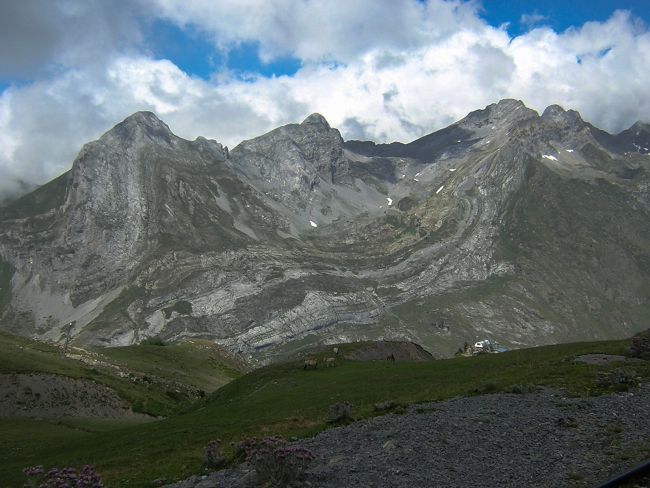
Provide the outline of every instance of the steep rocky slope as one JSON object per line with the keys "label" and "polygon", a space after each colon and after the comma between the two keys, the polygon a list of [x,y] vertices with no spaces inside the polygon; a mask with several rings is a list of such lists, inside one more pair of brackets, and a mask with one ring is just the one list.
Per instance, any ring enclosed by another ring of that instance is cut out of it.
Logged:
{"label": "steep rocky slope", "polygon": [[510,347],[585,339],[624,337],[646,327],[650,316],[650,162],[647,125],[639,123],[617,135],[608,134],[583,121],[578,113],[551,105],[541,116],[518,101],[507,99],[472,113],[453,125],[408,144],[346,141],[319,114],[242,143],[231,151],[212,140],[181,140],[151,113],[137,113],[82,149],[70,172],[0,209],[0,303],[3,328],[26,335],[59,341],[66,323],[76,320],[72,335],[80,344],[126,345],[157,334],[172,341],[190,337],[210,338],[234,351],[265,357],[294,353],[317,343],[383,338],[413,340],[435,353],[449,354],[467,339],[490,337]]}

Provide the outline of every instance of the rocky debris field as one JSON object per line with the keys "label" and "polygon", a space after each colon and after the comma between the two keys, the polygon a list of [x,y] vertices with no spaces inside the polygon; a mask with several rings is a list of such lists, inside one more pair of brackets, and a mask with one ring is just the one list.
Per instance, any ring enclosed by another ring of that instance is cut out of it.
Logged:
{"label": "rocky debris field", "polygon": [[[465,488],[490,486],[509,487],[583,487],[592,486],[637,463],[650,450],[650,385],[646,384],[630,392],[592,397],[571,398],[558,391],[546,389],[526,394],[490,394],[411,406],[402,414],[390,414],[327,430],[314,437],[292,443],[311,450],[316,457],[306,474],[304,486],[331,487],[428,487],[437,486]],[[171,486],[175,488],[241,487],[254,486],[254,474],[245,463],[237,467],[191,478]]]}
{"label": "rocky debris field", "polygon": [[47,418],[74,417],[118,419],[129,418],[151,418],[147,415],[132,412],[127,402],[118,396],[114,391],[107,387],[85,379],[77,379],[51,374],[0,374],[0,417],[38,417]]}

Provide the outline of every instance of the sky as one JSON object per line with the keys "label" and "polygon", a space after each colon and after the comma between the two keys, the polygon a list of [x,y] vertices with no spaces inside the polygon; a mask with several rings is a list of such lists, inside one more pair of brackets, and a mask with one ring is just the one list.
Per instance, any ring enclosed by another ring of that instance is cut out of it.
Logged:
{"label": "sky", "polygon": [[284,124],[299,122],[312,112],[319,112],[348,139],[406,142],[451,124],[469,112],[504,98],[517,98],[539,112],[552,103],[579,110],[584,119],[610,132],[619,132],[639,120],[650,121],[650,1],[643,0],[392,0],[37,0],[8,0],[0,2],[0,199],[21,191],[21,182],[39,185],[68,170],[82,145],[96,138],[135,111],[152,110],[178,135],[191,140],[201,135],[231,146]]}

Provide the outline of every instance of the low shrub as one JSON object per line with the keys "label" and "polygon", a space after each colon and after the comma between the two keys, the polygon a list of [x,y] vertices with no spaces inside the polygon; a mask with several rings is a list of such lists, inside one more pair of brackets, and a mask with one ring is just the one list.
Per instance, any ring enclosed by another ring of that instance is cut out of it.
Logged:
{"label": "low shrub", "polygon": [[617,368],[610,371],[600,372],[596,381],[597,386],[602,389],[612,389],[616,391],[626,391],[630,388],[638,385],[638,379],[635,371],[621,368]]}
{"label": "low shrub", "polygon": [[499,388],[496,384],[491,382],[487,382],[480,385],[476,388],[470,391],[472,392],[469,393],[476,394],[490,394],[499,392]]}
{"label": "low shrub", "polygon": [[328,416],[326,420],[327,423],[345,423],[353,421],[352,412],[352,405],[348,402],[338,402],[329,406],[328,412]]}
{"label": "low shrub", "polygon": [[374,404],[374,410],[377,412],[382,412],[394,409],[399,405],[397,403],[391,400],[388,401],[380,402]]}
{"label": "low shrub", "polygon": [[646,359],[650,359],[650,329],[636,335],[632,338],[630,342],[630,346],[628,350],[630,356],[637,358]]}
{"label": "low shrub", "polygon": [[133,412],[140,413],[147,413],[147,410],[143,401],[141,400],[137,400],[132,404],[131,408]]}
{"label": "low shrub", "polygon": [[174,400],[179,401],[185,398],[185,397],[182,392],[173,390],[165,390],[165,395]]}
{"label": "low shrub", "polygon": [[73,467],[53,468],[45,471],[43,466],[35,466],[26,468],[22,471],[28,479],[27,486],[42,488],[102,488],[103,486],[100,475],[95,471],[94,467],[88,465],[79,470]]}
{"label": "low shrub", "polygon": [[208,468],[212,469],[216,469],[221,467],[226,463],[226,459],[222,453],[220,447],[221,441],[219,438],[214,440],[210,441],[206,447],[204,455],[204,465]]}
{"label": "low shrub", "polygon": [[184,300],[179,300],[174,305],[163,309],[162,311],[166,319],[170,319],[174,311],[180,315],[184,315],[186,316],[192,314],[192,303]]}
{"label": "low shrub", "polygon": [[507,387],[503,390],[504,393],[521,394],[533,393],[537,391],[538,387],[534,385],[530,384],[514,384]]}
{"label": "low shrub", "polygon": [[165,341],[161,338],[157,336],[153,337],[147,338],[140,342],[140,345],[153,346],[166,346],[166,345]]}
{"label": "low shrub", "polygon": [[236,455],[249,462],[255,470],[258,482],[272,487],[285,487],[297,482],[301,479],[308,464],[316,458],[310,450],[304,448],[286,445],[286,440],[281,437],[273,436],[260,439],[251,438],[245,439],[235,446]]}

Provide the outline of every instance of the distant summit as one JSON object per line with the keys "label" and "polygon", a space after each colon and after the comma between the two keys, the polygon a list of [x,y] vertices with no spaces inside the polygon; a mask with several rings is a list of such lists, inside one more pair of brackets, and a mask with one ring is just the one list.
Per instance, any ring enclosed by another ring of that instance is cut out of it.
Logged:
{"label": "distant summit", "polygon": [[100,140],[105,139],[113,140],[114,139],[123,139],[125,140],[140,137],[147,137],[153,140],[158,140],[170,143],[174,136],[168,126],[153,113],[146,111],[141,111],[133,114],[124,120],[102,136]]}
{"label": "distant summit", "polygon": [[560,105],[551,105],[544,110],[542,117],[545,121],[578,127],[584,125],[584,121],[578,112],[574,110],[565,111]]}
{"label": "distant summit", "polygon": [[330,126],[326,119],[322,115],[317,113],[313,113],[306,118],[300,125],[315,125],[324,127],[326,129],[330,129]]}

